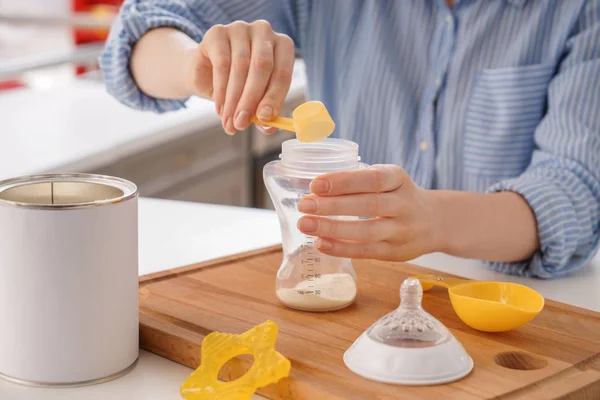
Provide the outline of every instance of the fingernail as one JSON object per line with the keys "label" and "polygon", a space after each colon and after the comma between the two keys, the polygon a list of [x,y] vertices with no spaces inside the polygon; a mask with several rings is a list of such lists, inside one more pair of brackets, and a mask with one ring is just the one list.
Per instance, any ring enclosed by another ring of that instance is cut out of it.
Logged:
{"label": "fingernail", "polygon": [[234,135],[235,131],[234,129],[231,129],[231,123],[232,119],[233,118],[229,117],[225,120],[224,128],[227,134],[230,135]]}
{"label": "fingernail", "polygon": [[237,114],[237,115],[234,122],[236,129],[241,130],[246,128],[250,123],[249,117],[249,113],[247,111],[243,110]]}
{"label": "fingernail", "polygon": [[303,217],[305,218],[301,218],[298,222],[298,229],[304,232],[312,232],[316,231],[318,227],[318,223],[315,219],[311,218],[309,218]]}
{"label": "fingernail", "polygon": [[262,120],[266,120],[267,121],[271,119],[273,115],[273,111],[272,107],[268,106],[263,106],[259,111],[257,114],[258,118]]}
{"label": "fingernail", "polygon": [[325,239],[319,238],[317,241],[317,248],[320,249],[327,250],[332,249],[333,245],[332,242],[329,241]]}
{"label": "fingernail", "polygon": [[273,130],[273,127],[266,126],[262,125],[259,125],[260,128],[263,133],[268,135],[272,134],[277,130]]}
{"label": "fingernail", "polygon": [[311,182],[310,187],[311,191],[315,194],[324,194],[330,191],[330,185],[329,181],[321,179],[316,179]]}
{"label": "fingernail", "polygon": [[224,105],[221,104],[217,105],[217,109],[216,110],[218,115],[221,116],[223,106]]}
{"label": "fingernail", "polygon": [[311,199],[301,199],[298,204],[298,210],[303,213],[313,213],[317,211],[317,202]]}

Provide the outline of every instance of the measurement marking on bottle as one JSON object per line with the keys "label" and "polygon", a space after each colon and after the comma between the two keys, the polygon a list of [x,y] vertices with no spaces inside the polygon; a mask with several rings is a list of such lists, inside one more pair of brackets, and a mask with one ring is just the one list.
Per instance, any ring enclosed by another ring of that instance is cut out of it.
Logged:
{"label": "measurement marking on bottle", "polygon": [[315,271],[315,263],[320,263],[319,252],[315,248],[316,238],[305,234],[305,240],[301,247],[304,251],[304,257],[300,260],[303,267],[302,279],[308,281],[308,286],[309,290],[303,290],[302,294],[309,294],[320,295],[321,291],[315,288],[314,281],[322,276]]}

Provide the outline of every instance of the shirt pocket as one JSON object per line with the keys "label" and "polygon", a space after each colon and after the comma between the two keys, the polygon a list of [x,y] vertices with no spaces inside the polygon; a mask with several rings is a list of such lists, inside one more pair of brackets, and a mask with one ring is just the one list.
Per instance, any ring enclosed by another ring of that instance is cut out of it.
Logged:
{"label": "shirt pocket", "polygon": [[476,79],[466,113],[463,148],[464,164],[465,172],[487,178],[503,178],[516,176],[522,173],[529,164],[534,148],[534,132],[541,120],[545,111],[548,85],[554,71],[554,66],[539,64],[521,67],[482,70]]}

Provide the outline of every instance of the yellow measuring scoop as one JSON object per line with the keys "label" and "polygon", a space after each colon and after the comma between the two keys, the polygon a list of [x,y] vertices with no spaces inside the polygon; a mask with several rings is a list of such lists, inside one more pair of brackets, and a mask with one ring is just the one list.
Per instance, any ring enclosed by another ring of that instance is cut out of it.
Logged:
{"label": "yellow measuring scoop", "polygon": [[447,288],[452,305],[459,318],[467,325],[474,329],[487,332],[500,332],[512,330],[528,322],[540,313],[544,306],[544,298],[536,291],[526,286],[508,282],[495,282],[473,281],[462,279],[429,275],[413,277],[420,280],[424,291],[428,290],[435,286],[441,286]]}
{"label": "yellow measuring scoop", "polygon": [[292,118],[281,117],[279,116],[269,121],[265,121],[259,120],[255,115],[252,122],[265,126],[274,127],[296,133],[297,139],[302,142],[315,142],[326,138],[331,135],[335,128],[335,124],[324,104],[318,101],[309,101],[298,106],[292,113]]}

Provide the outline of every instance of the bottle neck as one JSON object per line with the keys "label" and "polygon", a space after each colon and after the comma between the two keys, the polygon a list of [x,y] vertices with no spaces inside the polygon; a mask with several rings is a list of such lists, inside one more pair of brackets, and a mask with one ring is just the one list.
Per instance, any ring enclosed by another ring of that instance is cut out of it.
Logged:
{"label": "bottle neck", "polygon": [[280,156],[281,162],[281,167],[284,168],[286,175],[298,177],[313,178],[324,173],[347,170],[356,169],[360,167],[360,158],[358,154],[358,145],[352,141],[328,138],[317,142],[311,143],[300,142],[296,139],[285,141],[282,145],[282,152]]}

